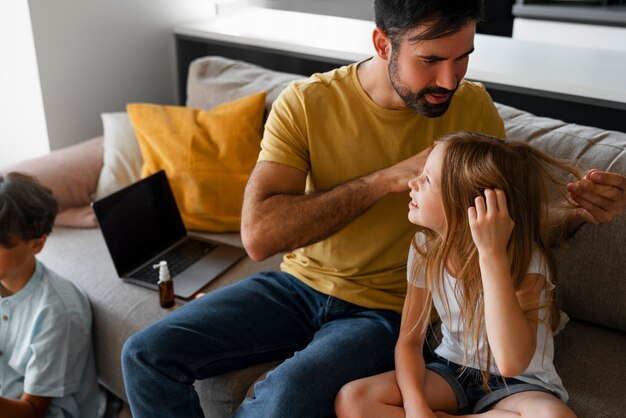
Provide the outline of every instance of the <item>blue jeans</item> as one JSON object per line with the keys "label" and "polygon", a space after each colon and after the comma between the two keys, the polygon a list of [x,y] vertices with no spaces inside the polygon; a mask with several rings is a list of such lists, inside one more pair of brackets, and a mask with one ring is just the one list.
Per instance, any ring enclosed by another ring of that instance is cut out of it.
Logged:
{"label": "blue jeans", "polygon": [[315,291],[287,273],[277,272],[263,272],[230,286],[212,292],[187,304],[131,337],[124,346],[122,357],[123,374],[133,418],[184,417],[203,417],[198,397],[192,385],[194,381],[264,362],[288,358],[255,386],[255,396],[244,400],[234,417],[332,417],[334,399],[339,389],[349,381],[390,370],[394,367],[393,352],[400,326],[400,314],[391,311],[367,309]]}

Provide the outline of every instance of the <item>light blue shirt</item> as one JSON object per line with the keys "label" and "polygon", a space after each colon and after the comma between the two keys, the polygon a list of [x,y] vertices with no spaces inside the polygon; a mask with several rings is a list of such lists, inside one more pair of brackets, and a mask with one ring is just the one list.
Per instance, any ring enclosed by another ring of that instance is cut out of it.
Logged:
{"label": "light blue shirt", "polygon": [[0,396],[17,400],[25,393],[52,398],[45,418],[92,418],[97,416],[98,402],[97,396],[98,392],[91,334],[92,315],[88,299],[73,283],[50,270],[38,260],[34,273],[24,288],[9,297],[0,298]]}

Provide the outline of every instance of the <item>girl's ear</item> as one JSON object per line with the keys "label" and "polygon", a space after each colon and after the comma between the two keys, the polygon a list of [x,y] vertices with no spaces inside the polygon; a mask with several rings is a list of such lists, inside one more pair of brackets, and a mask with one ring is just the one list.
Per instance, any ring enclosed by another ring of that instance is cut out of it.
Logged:
{"label": "girl's ear", "polygon": [[391,49],[392,47],[391,42],[387,34],[382,28],[376,27],[372,35],[373,39],[374,48],[378,56],[383,60],[387,61],[391,55]]}

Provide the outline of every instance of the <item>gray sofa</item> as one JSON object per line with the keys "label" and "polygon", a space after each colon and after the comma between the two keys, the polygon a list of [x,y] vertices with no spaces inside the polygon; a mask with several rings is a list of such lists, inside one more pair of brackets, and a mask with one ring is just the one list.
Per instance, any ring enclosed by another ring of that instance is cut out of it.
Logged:
{"label": "gray sofa", "polygon": [[[626,273],[626,216],[622,215],[609,225],[596,226],[585,225],[565,244],[555,250],[560,272],[560,297],[564,310],[572,319],[557,338],[556,365],[571,396],[570,405],[579,417],[611,417],[626,416]],[[53,231],[40,258],[53,269],[74,281],[85,290],[91,300],[94,314],[94,337],[100,382],[121,399],[126,399],[119,362],[122,345],[129,336],[167,314],[169,310],[160,308],[156,293],[118,279],[99,229],[60,228]],[[508,137],[527,141],[557,157],[578,160],[585,166],[614,171],[626,174],[626,134],[570,124],[529,114],[498,103],[498,109],[505,121]],[[263,90],[268,91],[268,105],[288,82],[302,76],[274,72],[248,64],[215,57],[208,57],[195,61],[190,68],[188,86],[188,106],[208,109],[220,103]],[[255,380],[275,364],[265,364],[196,383],[206,415],[210,417],[227,417],[239,404]],[[263,269],[277,269],[280,259],[279,255],[259,263],[245,259],[207,287],[208,291],[227,285]],[[207,234],[213,239],[241,245],[238,234]]]}

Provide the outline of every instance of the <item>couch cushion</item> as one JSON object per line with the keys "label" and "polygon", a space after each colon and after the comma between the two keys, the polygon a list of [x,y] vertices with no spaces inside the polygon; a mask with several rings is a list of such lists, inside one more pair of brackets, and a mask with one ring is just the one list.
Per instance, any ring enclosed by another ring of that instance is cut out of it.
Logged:
{"label": "couch cushion", "polygon": [[626,133],[604,130],[592,127],[573,124],[550,118],[536,116],[526,112],[497,103],[497,108],[505,123],[508,138],[524,140],[558,158],[579,161],[583,169],[595,168],[622,173],[626,173]]}
{"label": "couch cushion", "polygon": [[[81,229],[55,228],[46,243],[38,258],[50,268],[78,285],[87,295],[91,303],[94,319],[93,324],[94,348],[99,380],[106,388],[122,399],[127,399],[124,389],[120,362],[122,346],[128,337],[164,316],[184,303],[178,299],[174,308],[164,309],[159,305],[158,293],[153,290],[132,284],[118,278],[100,229]],[[248,258],[243,259],[203,289],[207,292],[236,282],[259,271],[278,269],[283,254],[278,254],[260,262],[254,262]],[[249,382],[253,381],[265,370],[259,365],[259,371],[242,372],[241,376],[247,376],[239,388],[237,384],[238,380],[226,382],[221,376],[201,382],[216,391],[215,393],[200,392],[200,398],[219,399],[234,394],[240,401],[248,389]],[[242,247],[239,234],[204,234],[200,235],[214,241],[227,243],[235,246]]]}
{"label": "couch cushion", "polygon": [[623,353],[626,346],[626,334],[573,319],[566,327],[564,331],[556,337],[555,366],[570,397],[569,404],[579,418],[611,418],[623,416],[626,409],[626,398],[622,396],[626,393],[626,358]]}
{"label": "couch cushion", "polygon": [[94,200],[98,200],[135,182],[141,178],[141,170],[143,163],[140,149],[128,116],[126,112],[101,113],[104,135],[103,166],[100,172]]}
{"label": "couch cushion", "polygon": [[98,137],[71,146],[54,151],[46,155],[22,161],[3,168],[1,172],[6,173],[14,171],[23,172],[38,178],[40,182],[51,190],[60,207],[60,212],[54,225],[76,227],[95,227],[97,223],[90,206],[91,198],[96,188],[99,174],[103,164],[103,137]]}
{"label": "couch cushion", "polygon": [[194,382],[196,389],[200,395],[200,401],[205,416],[210,417],[230,417],[236,410],[247,395],[248,390],[253,387],[253,384],[269,370],[278,365],[281,361],[262,363],[257,365],[227,373],[207,379]]}
{"label": "couch cushion", "polygon": [[244,188],[259,154],[264,111],[265,93],[259,93],[223,104],[209,111],[183,107],[142,104],[130,104],[127,108],[145,162],[142,172],[143,177],[165,169],[185,225],[189,229],[218,232],[239,230]]}
{"label": "couch cushion", "polygon": [[266,111],[269,112],[271,105],[278,95],[291,81],[304,78],[304,76],[273,71],[248,63],[215,56],[200,58],[192,62],[189,69],[187,88],[187,106],[203,109],[210,109],[222,103],[263,91],[267,92],[266,101]]}
{"label": "couch cushion", "polygon": [[[621,330],[626,332],[626,247],[625,243],[626,231],[626,216],[622,215],[609,224],[596,226],[585,224],[577,231],[575,235],[555,250],[559,272],[558,290],[563,309],[572,317]],[[582,172],[592,168],[626,174],[626,134],[567,123],[553,119],[540,117],[506,106],[498,104],[498,109],[505,122],[508,138],[523,140],[557,158],[579,161]]]}

